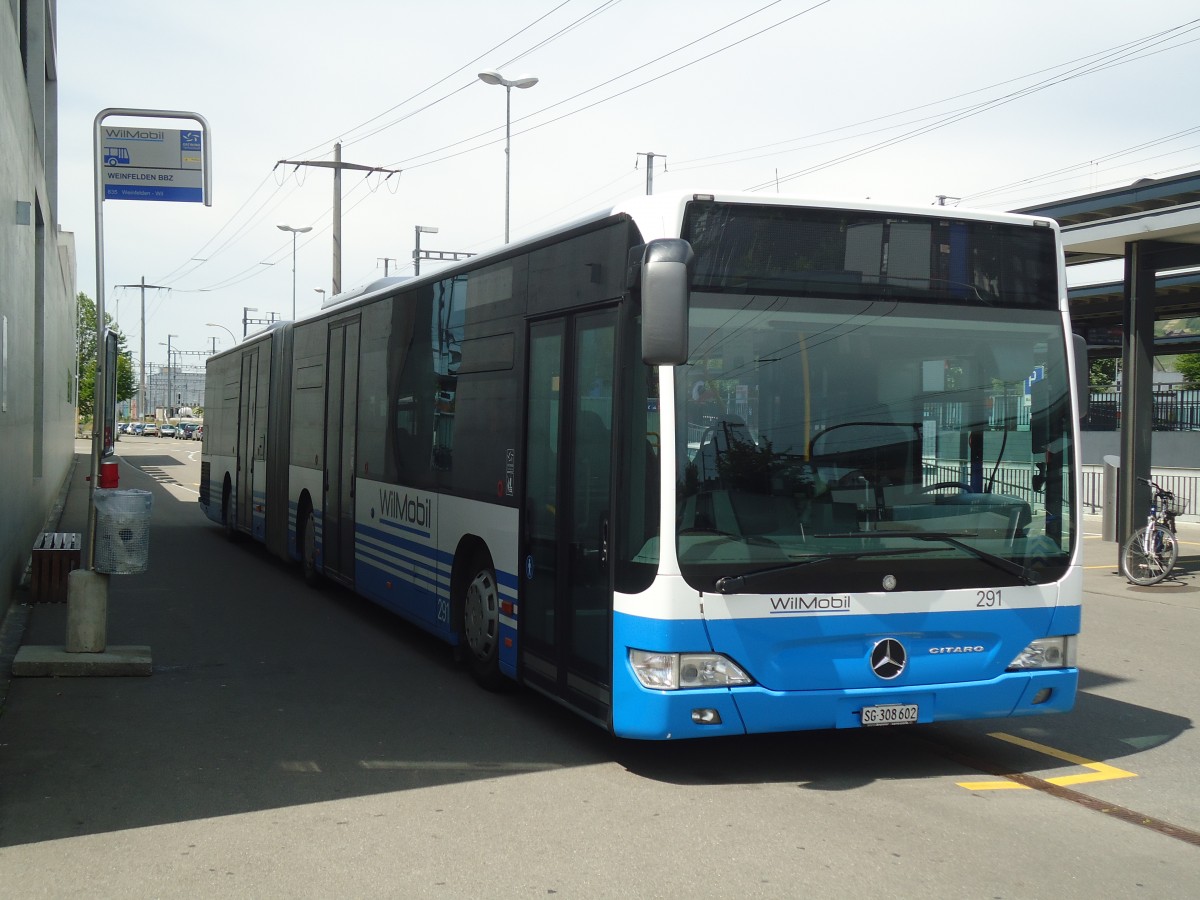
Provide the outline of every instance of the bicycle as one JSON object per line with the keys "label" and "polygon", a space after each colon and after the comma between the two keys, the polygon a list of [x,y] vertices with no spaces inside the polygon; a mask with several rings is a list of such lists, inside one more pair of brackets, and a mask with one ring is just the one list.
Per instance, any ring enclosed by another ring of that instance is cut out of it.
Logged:
{"label": "bicycle", "polygon": [[1145,526],[1134,532],[1124,543],[1120,558],[1121,573],[1133,584],[1145,586],[1156,584],[1164,580],[1171,572],[1177,561],[1179,552],[1176,536],[1175,518],[1183,512],[1183,507],[1171,491],[1165,490],[1152,480],[1138,478],[1153,489],[1154,495],[1149,510]]}

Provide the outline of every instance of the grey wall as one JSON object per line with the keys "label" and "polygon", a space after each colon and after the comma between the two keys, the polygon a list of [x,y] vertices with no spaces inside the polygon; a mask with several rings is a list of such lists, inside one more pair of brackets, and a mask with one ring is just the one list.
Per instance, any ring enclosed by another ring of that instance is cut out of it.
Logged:
{"label": "grey wall", "polygon": [[0,618],[7,611],[29,559],[33,541],[40,532],[70,470],[74,454],[76,270],[73,234],[60,232],[55,205],[57,186],[57,95],[54,23],[56,0],[27,0],[0,5]]}
{"label": "grey wall", "polygon": [[[1200,469],[1200,432],[1153,432],[1152,437],[1151,465],[1155,469]],[[1082,463],[1086,465],[1102,465],[1104,456],[1120,456],[1120,433],[1116,431],[1089,431],[1081,433]]]}

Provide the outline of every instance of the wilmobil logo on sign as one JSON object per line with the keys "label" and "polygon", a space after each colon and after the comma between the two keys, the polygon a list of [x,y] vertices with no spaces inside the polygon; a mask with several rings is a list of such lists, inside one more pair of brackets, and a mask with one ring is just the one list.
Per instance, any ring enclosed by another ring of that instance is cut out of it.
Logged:
{"label": "wilmobil logo on sign", "polygon": [[405,493],[402,497],[397,491],[380,489],[380,504],[382,515],[403,525],[412,526],[423,529],[432,528],[432,501],[430,497],[420,498]]}
{"label": "wilmobil logo on sign", "polygon": [[118,128],[103,128],[105,140],[111,140],[115,139],[124,140],[165,142],[167,131],[161,130]]}
{"label": "wilmobil logo on sign", "polygon": [[806,596],[770,597],[770,611],[772,615],[793,615],[819,613],[834,613],[849,612],[851,608],[851,600],[849,594],[837,596]]}

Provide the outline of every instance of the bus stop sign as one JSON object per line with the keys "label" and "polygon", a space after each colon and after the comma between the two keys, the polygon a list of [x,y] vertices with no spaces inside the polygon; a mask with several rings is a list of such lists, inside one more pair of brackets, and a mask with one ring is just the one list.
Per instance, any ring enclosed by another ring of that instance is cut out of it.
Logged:
{"label": "bus stop sign", "polygon": [[102,126],[101,143],[102,181],[105,199],[184,202],[204,202],[203,154],[203,132],[199,128],[179,130],[133,125],[131,126]]}

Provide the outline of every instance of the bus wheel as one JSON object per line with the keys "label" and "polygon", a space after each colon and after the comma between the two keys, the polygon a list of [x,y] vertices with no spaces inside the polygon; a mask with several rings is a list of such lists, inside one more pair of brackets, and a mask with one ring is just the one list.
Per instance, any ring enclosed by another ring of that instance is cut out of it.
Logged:
{"label": "bus wheel", "polygon": [[228,482],[224,488],[222,506],[222,525],[226,539],[232,541],[236,540],[237,534],[232,506],[232,497],[230,488]]}
{"label": "bus wheel", "polygon": [[499,633],[499,593],[494,570],[484,554],[475,554],[468,570],[468,577],[462,607],[462,633],[467,646],[467,661],[473,677],[482,686],[490,690],[496,690],[504,684],[498,665]]}
{"label": "bus wheel", "polygon": [[306,510],[301,521],[301,528],[300,549],[302,574],[306,584],[315,585],[319,579],[316,558],[317,554],[314,517],[311,510]]}

